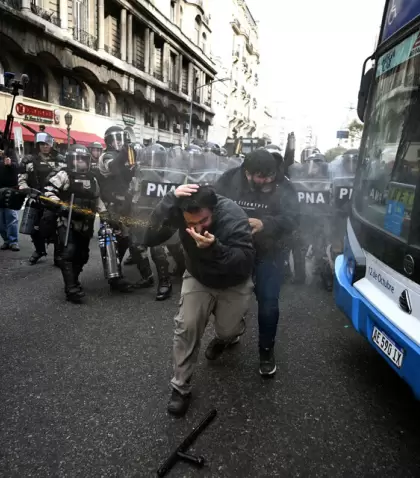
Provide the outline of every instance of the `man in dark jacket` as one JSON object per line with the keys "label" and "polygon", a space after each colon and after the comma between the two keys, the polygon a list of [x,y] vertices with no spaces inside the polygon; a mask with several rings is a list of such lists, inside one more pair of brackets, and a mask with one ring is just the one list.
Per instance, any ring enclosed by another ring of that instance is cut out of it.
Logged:
{"label": "man in dark jacket", "polygon": [[[18,211],[11,209],[2,207],[0,210],[0,234],[4,242],[0,249],[5,250],[19,251],[18,238]],[[0,188],[10,188],[17,189],[18,185],[18,163],[14,151],[10,150],[5,152],[0,150]]]}
{"label": "man in dark jacket", "polygon": [[147,246],[155,246],[169,239],[177,229],[185,252],[186,260],[186,272],[184,272],[179,311],[175,319],[174,352],[174,376],[171,382],[173,390],[168,406],[169,414],[182,415],[188,410],[191,387],[190,382],[198,356],[201,339],[211,314],[215,315],[215,328],[217,336],[209,345],[206,354],[214,354],[218,349],[226,347],[245,331],[243,317],[247,310],[252,294],[253,286],[251,277],[255,256],[252,241],[251,228],[246,215],[240,207],[230,200],[216,195],[213,189],[207,186],[183,185],[166,195],[156,208],[151,217],[151,225],[146,233],[145,242]]}
{"label": "man in dark jacket", "polygon": [[279,315],[279,309],[278,302],[284,266],[286,245],[292,232],[297,229],[299,222],[299,208],[298,199],[295,191],[288,179],[283,177],[278,180],[278,170],[276,161],[268,150],[259,149],[247,155],[244,162],[241,166],[226,172],[219,180],[216,187],[218,193],[231,199],[241,206],[248,215],[256,250],[256,261],[254,275],[256,296],[258,305],[259,338],[260,360],[260,375],[265,376],[272,376],[276,370],[276,365],[274,355],[274,347]]}

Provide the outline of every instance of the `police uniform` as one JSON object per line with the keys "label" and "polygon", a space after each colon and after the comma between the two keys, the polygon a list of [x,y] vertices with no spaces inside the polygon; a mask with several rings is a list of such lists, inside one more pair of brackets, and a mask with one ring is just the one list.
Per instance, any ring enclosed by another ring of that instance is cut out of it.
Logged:
{"label": "police uniform", "polygon": [[[32,188],[42,191],[48,181],[49,177],[66,167],[66,162],[64,157],[52,149],[49,154],[45,155],[38,152],[36,154],[23,158],[21,166],[21,172],[18,176],[18,185],[20,190]],[[36,249],[29,260],[32,265],[37,263],[40,258],[47,255],[45,246],[46,238],[41,235],[39,228],[40,223],[44,210],[42,205],[37,199],[28,199],[37,210],[38,212],[31,238]],[[46,143],[53,147],[53,139],[48,133],[36,133],[35,142],[37,146],[41,143]]]}
{"label": "police uniform", "polygon": [[[79,281],[79,276],[84,266],[89,260],[89,245],[94,229],[95,213],[106,214],[106,208],[100,197],[99,186],[97,180],[89,170],[81,171],[75,170],[71,164],[78,155],[84,157],[89,165],[89,152],[84,146],[73,145],[67,155],[68,161],[68,166],[50,178],[45,188],[45,197],[54,202],[58,210],[55,214],[57,219],[57,261],[62,273],[64,282],[67,299],[73,302],[78,302],[85,295]],[[69,210],[68,206],[73,196],[73,203],[72,214],[69,225]],[[67,245],[65,239],[68,234]]]}

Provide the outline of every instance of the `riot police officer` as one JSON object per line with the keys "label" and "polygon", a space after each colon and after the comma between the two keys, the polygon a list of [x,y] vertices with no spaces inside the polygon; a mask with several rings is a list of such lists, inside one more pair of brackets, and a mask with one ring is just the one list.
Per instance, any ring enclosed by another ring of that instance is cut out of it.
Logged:
{"label": "riot police officer", "polygon": [[[53,149],[54,141],[51,135],[44,132],[40,132],[35,135],[35,143],[36,151],[33,155],[25,157],[22,162],[21,168],[21,172],[18,177],[19,190],[23,190],[31,188],[41,191],[45,186],[50,176],[55,173],[66,167],[65,157]],[[43,208],[40,202],[35,199],[28,199],[31,203],[31,207],[37,208],[37,219],[35,222],[34,230],[31,235],[35,250],[29,260],[30,264],[33,265],[37,263],[39,259],[47,255],[45,243],[45,239],[38,229],[43,212]]]}
{"label": "riot police officer", "polygon": [[[99,160],[99,173],[97,177],[102,192],[101,196],[106,206],[109,213],[115,218],[125,218],[129,217],[131,204],[131,199],[128,192],[133,175],[133,169],[135,164],[134,155],[130,147],[130,138],[127,132],[117,125],[109,128],[105,131],[104,138],[106,148]],[[129,234],[127,225],[120,220],[117,233],[118,253],[120,260],[122,260],[129,246]],[[108,280],[112,291],[129,292],[134,288],[123,277]]]}
{"label": "riot police officer", "polygon": [[[137,266],[142,278],[136,285],[140,288],[151,287],[154,283],[153,276],[146,248],[143,244],[143,238],[148,222],[149,216],[160,199],[157,193],[159,186],[165,184],[165,178],[170,172],[167,167],[167,151],[162,145],[154,144],[140,151],[135,170],[135,177],[133,185],[133,215],[139,224],[131,229],[131,254],[134,262]],[[170,297],[172,290],[172,284],[169,272],[169,264],[165,250],[163,246],[150,247],[151,256],[156,266],[158,278],[158,286],[156,300],[163,301]]]}
{"label": "riot police officer", "polygon": [[98,170],[99,166],[99,160],[103,152],[103,148],[101,143],[99,142],[91,142],[89,146],[89,151],[91,155],[91,165],[90,167],[92,172],[96,172]]}
{"label": "riot police officer", "polygon": [[290,178],[297,191],[303,219],[299,231],[300,238],[299,247],[293,247],[293,255],[295,266],[305,264],[305,271],[306,279],[310,284],[315,276],[319,276],[325,288],[330,291],[332,284],[332,274],[327,252],[330,248],[332,234],[331,227],[333,210],[331,203],[331,181],[325,156],[320,153],[315,153],[303,158],[303,164],[295,164],[289,168]]}
{"label": "riot police officer", "polygon": [[[100,198],[98,182],[90,170],[91,154],[85,146],[76,144],[71,146],[66,156],[67,167],[50,178],[45,188],[45,196],[56,203],[60,202],[66,206],[59,206],[55,211],[48,209],[46,215],[53,215],[57,217],[58,256],[57,260],[63,276],[66,297],[69,301],[77,303],[85,296],[84,292],[79,281],[80,274],[89,257],[89,244],[93,235],[95,216],[96,211],[102,215],[106,214],[106,207]],[[73,206],[71,212],[67,205]]]}

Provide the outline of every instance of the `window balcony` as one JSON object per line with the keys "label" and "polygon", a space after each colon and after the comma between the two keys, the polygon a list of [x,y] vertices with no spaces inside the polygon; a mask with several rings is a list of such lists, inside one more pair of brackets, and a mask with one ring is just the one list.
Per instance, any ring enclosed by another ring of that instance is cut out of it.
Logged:
{"label": "window balcony", "polygon": [[121,52],[119,48],[112,47],[107,45],[104,45],[104,50],[111,55],[119,59],[121,59]]}
{"label": "window balcony", "polygon": [[61,28],[61,21],[59,17],[57,16],[55,12],[48,11],[43,9],[37,5],[31,2],[31,12],[37,16]]}
{"label": "window balcony", "polygon": [[0,4],[1,3],[8,6],[9,7],[16,10],[21,10],[22,6],[22,1],[20,0],[0,0]]}
{"label": "window balcony", "polygon": [[98,48],[98,39],[94,36],[74,26],[73,31],[73,39],[86,46],[95,50],[99,49]]}
{"label": "window balcony", "polygon": [[77,96],[71,93],[68,93],[61,97],[60,101],[60,105],[66,107],[75,109],[88,111],[89,109],[87,102],[84,97],[78,96]]}
{"label": "window balcony", "polygon": [[163,75],[160,73],[154,72],[153,74],[154,78],[155,78],[160,81],[163,82]]}
{"label": "window balcony", "polygon": [[179,91],[179,83],[178,83],[175,81],[169,81],[169,87],[172,91],[177,92]]}

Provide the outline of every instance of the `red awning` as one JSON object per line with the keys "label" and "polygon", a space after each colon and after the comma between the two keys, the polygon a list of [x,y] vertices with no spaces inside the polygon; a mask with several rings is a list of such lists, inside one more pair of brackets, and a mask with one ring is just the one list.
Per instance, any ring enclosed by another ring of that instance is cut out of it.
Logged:
{"label": "red awning", "polygon": [[103,138],[100,137],[95,134],[82,132],[71,130],[70,135],[72,139],[73,139],[75,143],[83,145],[87,147],[93,142],[99,142],[104,148],[105,144]]}
{"label": "red awning", "polygon": [[[24,128],[22,128],[22,131],[23,141],[28,142],[33,142],[33,134]],[[14,139],[13,129],[16,127],[22,127],[22,125],[14,120],[12,127],[12,130],[11,139]],[[0,120],[0,131],[3,133],[6,125],[6,120]]]}
{"label": "red awning", "polygon": [[[51,126],[43,125],[44,126],[45,126],[44,132],[50,135],[54,138],[55,142],[59,144],[67,143],[67,134],[62,132],[63,131],[59,129]],[[39,125],[30,124],[22,123],[22,126],[31,132],[32,136],[30,140],[32,143],[34,140],[34,131],[36,132],[40,132],[39,127]]]}

